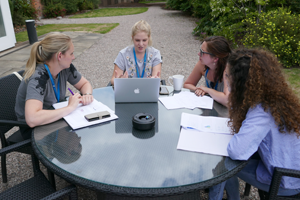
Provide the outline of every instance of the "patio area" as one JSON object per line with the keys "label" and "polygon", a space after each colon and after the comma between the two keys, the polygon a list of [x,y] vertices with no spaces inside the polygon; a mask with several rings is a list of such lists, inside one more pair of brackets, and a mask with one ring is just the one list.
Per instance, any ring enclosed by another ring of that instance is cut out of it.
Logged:
{"label": "patio area", "polygon": [[[148,11],[142,14],[123,16],[95,18],[73,19],[65,17],[60,20],[54,19],[43,19],[37,23],[48,24],[71,24],[94,23],[117,23],[121,24],[108,33],[104,34],[96,34],[77,32],[64,32],[72,38],[75,48],[74,54],[76,58],[73,63],[79,72],[88,79],[94,88],[105,87],[109,81],[112,75],[114,65],[114,61],[120,50],[131,44],[131,27],[138,21],[142,19],[147,21],[151,25],[152,33],[153,47],[159,49],[163,58],[161,78],[167,80],[169,76],[176,74],[182,74],[186,79],[199,59],[198,54],[200,45],[200,41],[192,34],[193,30],[196,25],[196,19],[188,16],[180,11],[166,10],[157,4],[149,7]],[[7,156],[8,183],[4,184],[1,181],[0,188],[1,192],[33,176],[33,174],[30,160],[30,156],[18,153],[12,153]],[[15,71],[23,70],[29,55],[31,46],[25,44],[17,49],[11,49],[9,54],[0,53],[0,77]],[[96,192],[79,187],[78,188],[79,199],[96,199]],[[240,189],[241,199],[259,199],[258,194],[256,189],[252,188],[249,197],[243,197],[244,187],[244,183],[240,180]],[[64,188],[68,183],[62,179],[56,176],[56,181],[57,189]],[[201,199],[207,199],[208,195],[201,190]],[[42,169],[45,173],[47,171],[42,165]],[[200,84],[204,81],[200,81]]]}

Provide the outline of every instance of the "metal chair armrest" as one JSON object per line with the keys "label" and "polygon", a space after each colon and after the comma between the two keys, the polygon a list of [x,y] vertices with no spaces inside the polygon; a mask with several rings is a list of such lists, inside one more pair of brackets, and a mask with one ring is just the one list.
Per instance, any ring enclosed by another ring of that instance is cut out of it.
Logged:
{"label": "metal chair armrest", "polygon": [[29,129],[29,127],[26,122],[19,121],[7,120],[0,120],[0,125],[12,125],[22,127],[28,127]]}
{"label": "metal chair armrest", "polygon": [[270,187],[269,195],[269,199],[275,199],[277,195],[280,185],[282,177],[283,176],[287,176],[291,177],[300,178],[300,171],[298,170],[289,169],[283,168],[275,167]]}
{"label": "metal chair armrest", "polygon": [[5,147],[1,149],[0,150],[0,156],[4,155],[17,150],[20,149],[25,148],[23,147],[31,146],[31,139],[26,139],[28,140],[25,140],[21,142],[19,142],[15,144],[13,144],[9,146]]}
{"label": "metal chair armrest", "polygon": [[49,200],[56,199],[69,196],[71,197],[68,199],[76,200],[77,198],[77,189],[75,185],[71,185],[69,186],[64,188],[55,192],[56,193],[52,193],[52,194],[47,196],[47,197],[42,198],[41,200]]}

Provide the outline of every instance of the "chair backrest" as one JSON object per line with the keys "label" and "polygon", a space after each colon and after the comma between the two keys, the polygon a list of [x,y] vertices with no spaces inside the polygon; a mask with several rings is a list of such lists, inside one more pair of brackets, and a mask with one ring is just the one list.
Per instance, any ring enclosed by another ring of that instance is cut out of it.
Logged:
{"label": "chair backrest", "polygon": [[[4,77],[0,78],[0,94],[1,92],[0,99],[0,104],[1,102],[0,111],[0,119],[3,120],[12,120],[17,121],[17,118],[15,114],[15,105],[17,92],[21,81],[15,74],[11,74]],[[4,126],[0,126],[0,133],[3,134],[5,133],[12,128],[14,127],[10,125],[6,125]],[[24,70],[17,72],[22,76],[24,72]]]}
{"label": "chair backrest", "polygon": [[277,196],[277,195],[280,185],[282,177],[283,176],[287,176],[296,178],[300,178],[300,170],[296,170],[283,168],[275,167],[274,170],[270,187],[269,192],[269,198],[267,198],[271,200],[280,199],[300,199],[300,193],[299,193],[291,198],[289,196],[285,197],[281,197]]}

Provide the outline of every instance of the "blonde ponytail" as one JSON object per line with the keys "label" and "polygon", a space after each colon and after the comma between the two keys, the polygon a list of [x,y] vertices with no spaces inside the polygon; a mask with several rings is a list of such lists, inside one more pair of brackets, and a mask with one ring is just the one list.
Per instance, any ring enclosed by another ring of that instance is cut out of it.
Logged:
{"label": "blonde ponytail", "polygon": [[34,43],[31,50],[30,56],[27,62],[25,71],[24,75],[24,79],[26,80],[28,79],[34,74],[36,67],[37,64],[44,63],[47,61],[51,60],[56,53],[61,52],[64,54],[70,47],[71,42],[71,38],[68,36],[64,34],[55,32],[56,33],[49,33],[44,39],[39,42]]}

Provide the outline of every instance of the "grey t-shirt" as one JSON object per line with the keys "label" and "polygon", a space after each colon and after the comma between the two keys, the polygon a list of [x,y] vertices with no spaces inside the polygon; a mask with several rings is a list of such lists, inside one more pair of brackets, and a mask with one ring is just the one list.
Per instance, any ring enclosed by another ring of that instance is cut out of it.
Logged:
{"label": "grey t-shirt", "polygon": [[[129,78],[136,78],[137,76],[135,59],[134,58],[133,49],[134,45],[131,45],[121,50],[118,55],[114,62],[123,72],[125,68],[128,73]],[[152,68],[162,62],[160,51],[152,47],[147,47],[146,52],[146,63],[144,75],[143,77],[151,76],[152,74]],[[142,75],[142,72],[144,68],[144,59],[141,60],[137,59],[139,74]]]}
{"label": "grey t-shirt", "polygon": [[[16,102],[15,109],[16,115],[19,121],[25,121],[25,102],[30,99],[35,99],[41,101],[43,104],[43,109],[51,109],[51,106],[55,103],[57,103],[57,101],[51,81],[47,71],[43,64],[38,64],[36,68],[35,73],[28,79],[25,81],[24,79],[20,84],[16,98]],[[77,84],[80,80],[82,76],[76,69],[72,63],[69,68],[65,69],[60,72],[60,101],[64,100],[66,92],[67,81],[73,85]],[[58,78],[57,77],[54,81],[57,89]]]}

